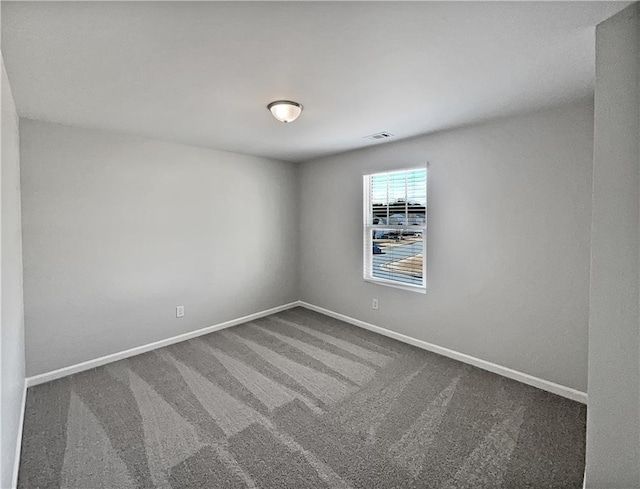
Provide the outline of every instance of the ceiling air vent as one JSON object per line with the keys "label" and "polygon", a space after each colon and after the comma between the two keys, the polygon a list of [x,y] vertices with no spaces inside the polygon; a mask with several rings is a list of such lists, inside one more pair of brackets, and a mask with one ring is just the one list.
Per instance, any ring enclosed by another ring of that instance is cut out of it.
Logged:
{"label": "ceiling air vent", "polygon": [[380,141],[389,139],[393,137],[393,134],[392,134],[388,132],[380,132],[365,137],[363,138],[373,141]]}

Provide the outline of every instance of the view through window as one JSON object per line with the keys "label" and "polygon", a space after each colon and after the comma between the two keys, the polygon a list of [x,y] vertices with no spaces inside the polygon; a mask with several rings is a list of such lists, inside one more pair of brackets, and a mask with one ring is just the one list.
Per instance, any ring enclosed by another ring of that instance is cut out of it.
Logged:
{"label": "view through window", "polygon": [[425,289],[426,223],[426,167],[367,175],[364,176],[364,278],[369,281],[411,289]]}

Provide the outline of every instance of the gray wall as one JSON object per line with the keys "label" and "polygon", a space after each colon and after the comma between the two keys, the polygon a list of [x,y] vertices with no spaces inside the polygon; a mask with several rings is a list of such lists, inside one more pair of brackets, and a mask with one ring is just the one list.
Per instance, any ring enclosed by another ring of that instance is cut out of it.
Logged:
{"label": "gray wall", "polygon": [[0,417],[1,421],[0,472],[0,487],[7,488],[11,486],[17,438],[21,413],[25,374],[22,255],[20,208],[20,164],[18,118],[3,61],[2,60],[1,151],[1,244],[1,280],[0,285],[1,307],[0,340]]}
{"label": "gray wall", "polygon": [[640,4],[636,3],[598,26],[596,32],[596,71],[593,218],[589,339],[589,406],[588,415],[586,488],[640,488],[640,310],[639,305],[640,281]]}
{"label": "gray wall", "polygon": [[[593,127],[593,106],[589,100],[573,105],[361,150],[306,163],[301,166],[301,300],[425,341],[583,391],[587,385],[587,343]],[[427,295],[404,291],[362,281],[362,174],[423,164],[428,162],[428,218]],[[372,298],[379,298],[379,311],[371,309]]]}
{"label": "gray wall", "polygon": [[[22,119],[21,127],[24,272],[27,375],[31,376],[184,333],[297,300],[296,280],[297,226],[295,164],[265,159]],[[175,306],[186,306],[186,317],[175,319]]]}

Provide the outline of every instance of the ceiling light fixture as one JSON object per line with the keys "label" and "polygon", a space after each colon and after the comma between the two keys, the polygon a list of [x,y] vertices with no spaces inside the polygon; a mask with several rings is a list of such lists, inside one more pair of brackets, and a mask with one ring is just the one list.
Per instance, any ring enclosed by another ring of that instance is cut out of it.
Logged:
{"label": "ceiling light fixture", "polygon": [[285,100],[278,100],[270,103],[267,107],[271,112],[274,118],[281,122],[286,123],[295,121],[299,116],[303,110],[303,106],[296,102]]}

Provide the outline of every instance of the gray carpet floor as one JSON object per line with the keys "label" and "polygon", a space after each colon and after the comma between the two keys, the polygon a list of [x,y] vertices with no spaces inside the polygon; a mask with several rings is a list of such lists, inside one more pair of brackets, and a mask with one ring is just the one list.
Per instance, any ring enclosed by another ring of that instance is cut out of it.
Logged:
{"label": "gray carpet floor", "polygon": [[586,406],[461,363],[442,357],[307,310],[297,308],[28,389],[19,480],[19,488],[175,488],[447,488],[581,488],[584,467]]}

